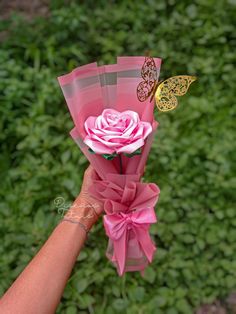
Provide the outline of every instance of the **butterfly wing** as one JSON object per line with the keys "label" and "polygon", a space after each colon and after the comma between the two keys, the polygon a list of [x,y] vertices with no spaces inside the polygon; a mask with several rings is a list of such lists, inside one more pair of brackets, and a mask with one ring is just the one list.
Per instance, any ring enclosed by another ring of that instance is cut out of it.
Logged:
{"label": "butterfly wing", "polygon": [[155,95],[156,104],[159,110],[162,111],[169,111],[175,109],[178,104],[178,100],[177,100],[176,96],[182,96],[187,93],[189,87],[191,83],[198,79],[194,76],[190,76],[184,75],[182,76],[174,76],[167,79],[161,83],[160,84],[157,88]]}
{"label": "butterfly wing", "polygon": [[139,101],[143,102],[144,101],[150,96],[153,91],[156,84],[157,78],[157,70],[154,59],[151,57],[145,57],[145,60],[141,70],[141,75],[143,79],[143,81],[141,81],[137,87],[137,96],[139,100]]}

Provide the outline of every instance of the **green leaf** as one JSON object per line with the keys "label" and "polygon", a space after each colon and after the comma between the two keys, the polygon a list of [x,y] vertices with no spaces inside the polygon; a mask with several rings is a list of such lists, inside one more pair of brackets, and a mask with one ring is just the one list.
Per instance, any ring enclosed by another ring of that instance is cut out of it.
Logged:
{"label": "green leaf", "polygon": [[66,314],[77,314],[78,312],[78,310],[76,306],[69,306],[66,310]]}
{"label": "green leaf", "polygon": [[95,301],[94,297],[90,295],[86,294],[81,294],[79,295],[78,296],[79,302],[79,306],[84,309],[85,309],[91,306]]}
{"label": "green leaf", "polygon": [[112,154],[102,154],[103,157],[108,160],[112,160],[117,156],[119,155],[115,153]]}
{"label": "green leaf", "polygon": [[81,261],[87,258],[88,255],[87,252],[83,251],[81,251],[77,259],[79,261]]}
{"label": "green leaf", "polygon": [[185,299],[179,299],[181,300],[177,300],[176,305],[176,309],[178,309],[181,313],[186,314],[192,313],[192,309],[190,305],[189,305]]}
{"label": "green leaf", "polygon": [[141,148],[140,148],[135,151],[129,154],[128,153],[124,153],[124,155],[130,158],[131,157],[135,156],[136,155],[140,155],[141,153]]}
{"label": "green leaf", "polygon": [[150,283],[153,283],[154,282],[156,277],[156,273],[155,272],[151,266],[150,266],[146,268],[144,274],[144,279]]}
{"label": "green leaf", "polygon": [[88,150],[91,154],[95,154],[95,152],[90,148],[88,148]]}
{"label": "green leaf", "polygon": [[86,279],[78,279],[77,288],[78,292],[81,293],[85,291],[89,284],[88,280]]}
{"label": "green leaf", "polygon": [[165,297],[161,296],[155,296],[157,297],[153,298],[151,304],[152,302],[153,308],[157,308],[156,309],[165,307],[167,303],[167,299]]}
{"label": "green leaf", "polygon": [[135,301],[142,302],[143,299],[145,294],[145,290],[144,287],[140,287],[141,286],[137,287],[131,287],[129,290],[129,295],[131,299]]}
{"label": "green leaf", "polygon": [[120,312],[118,311],[123,311],[128,307],[129,301],[125,299],[117,298],[117,299],[113,301],[113,307],[116,311]]}

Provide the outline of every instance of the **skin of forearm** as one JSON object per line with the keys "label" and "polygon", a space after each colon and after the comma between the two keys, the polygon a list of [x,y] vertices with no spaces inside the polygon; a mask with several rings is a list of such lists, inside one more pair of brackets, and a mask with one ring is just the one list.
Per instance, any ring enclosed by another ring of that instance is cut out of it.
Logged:
{"label": "skin of forearm", "polygon": [[82,229],[80,225],[65,221],[59,224],[55,229],[44,245],[0,300],[0,314],[49,314],[54,313],[62,295],[67,281],[70,275],[75,262],[84,243],[86,238],[86,232]]}
{"label": "skin of forearm", "polygon": [[[0,314],[53,314],[56,310],[73,267],[82,247],[86,239],[86,232],[79,224],[66,221],[59,223],[41,249],[26,267],[0,300]],[[91,196],[88,191],[89,187],[93,184],[93,179],[99,179],[93,168],[90,165],[85,172],[82,187],[79,195],[65,216],[67,218],[80,220],[83,225],[86,225],[86,229],[90,230],[101,214],[103,210],[103,204]]]}

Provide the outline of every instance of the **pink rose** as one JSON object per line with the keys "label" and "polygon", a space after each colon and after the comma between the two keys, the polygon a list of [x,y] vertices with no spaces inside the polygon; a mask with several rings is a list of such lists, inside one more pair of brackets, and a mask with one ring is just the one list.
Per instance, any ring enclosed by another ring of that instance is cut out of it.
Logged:
{"label": "pink rose", "polygon": [[119,112],[115,110],[111,109],[105,109],[100,116],[97,117],[91,116],[85,121],[84,125],[87,135],[84,139],[84,143],[88,145],[95,153],[102,154],[125,153],[131,154],[132,153],[144,145],[144,141],[148,135],[152,132],[152,125],[148,122],[140,121],[139,115],[136,112],[129,110],[123,112]]}

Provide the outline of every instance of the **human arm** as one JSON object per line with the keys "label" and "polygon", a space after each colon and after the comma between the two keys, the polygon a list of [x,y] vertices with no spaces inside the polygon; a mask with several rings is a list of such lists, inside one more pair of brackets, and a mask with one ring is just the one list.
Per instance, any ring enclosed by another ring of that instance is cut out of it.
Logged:
{"label": "human arm", "polygon": [[[57,225],[48,239],[43,246],[3,296],[0,300],[0,314],[50,314],[55,313],[57,306],[60,301],[62,295],[67,281],[77,258],[83,246],[86,239],[86,233],[80,224],[63,221]],[[102,204],[97,201],[89,195],[88,188],[92,183],[92,179],[96,177],[96,173],[91,166],[85,172],[82,188],[79,195],[65,216],[66,218],[70,219],[77,216],[85,215],[89,216],[87,220],[80,219],[83,225],[90,229],[102,212]]]}

